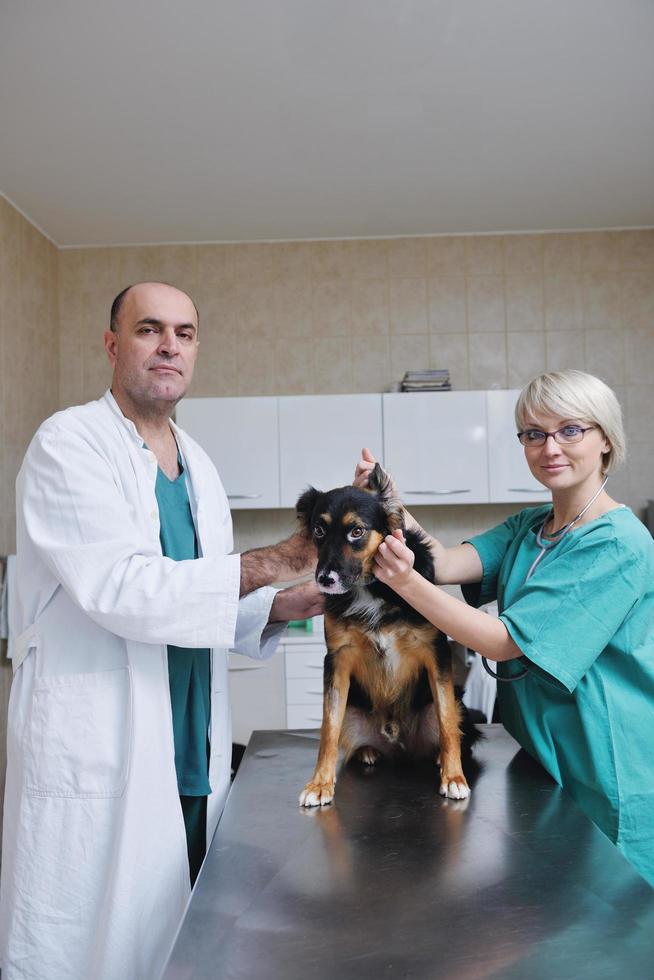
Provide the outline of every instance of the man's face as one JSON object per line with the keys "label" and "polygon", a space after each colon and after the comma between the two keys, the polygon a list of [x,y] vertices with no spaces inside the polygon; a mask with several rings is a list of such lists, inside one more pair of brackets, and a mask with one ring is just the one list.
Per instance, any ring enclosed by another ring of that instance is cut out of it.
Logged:
{"label": "man's face", "polygon": [[198,324],[196,310],[190,298],[184,293],[171,286],[157,283],[142,283],[133,287],[126,295],[118,319],[117,332],[105,331],[104,343],[113,371],[112,389],[118,400],[122,395],[141,408],[155,407],[158,402],[175,404],[184,396],[191,382],[198,346]]}

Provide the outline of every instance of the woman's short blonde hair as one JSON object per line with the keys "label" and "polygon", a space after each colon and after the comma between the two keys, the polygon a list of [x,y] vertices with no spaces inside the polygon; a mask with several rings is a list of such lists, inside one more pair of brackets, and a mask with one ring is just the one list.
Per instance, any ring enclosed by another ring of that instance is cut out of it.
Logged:
{"label": "woman's short blonde hair", "polygon": [[603,456],[603,474],[612,472],[623,463],[626,456],[626,443],[620,404],[613,390],[597,377],[578,370],[565,370],[540,375],[528,383],[519,395],[515,410],[515,419],[519,430],[527,428],[537,414],[543,413],[596,424],[603,432],[611,447]]}

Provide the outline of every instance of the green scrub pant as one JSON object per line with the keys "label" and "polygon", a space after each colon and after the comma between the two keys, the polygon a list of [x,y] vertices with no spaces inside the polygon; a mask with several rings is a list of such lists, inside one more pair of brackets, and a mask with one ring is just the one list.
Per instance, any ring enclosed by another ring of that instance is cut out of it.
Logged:
{"label": "green scrub pant", "polygon": [[206,853],[206,832],[207,796],[179,796],[182,809],[186,831],[191,887],[193,887]]}

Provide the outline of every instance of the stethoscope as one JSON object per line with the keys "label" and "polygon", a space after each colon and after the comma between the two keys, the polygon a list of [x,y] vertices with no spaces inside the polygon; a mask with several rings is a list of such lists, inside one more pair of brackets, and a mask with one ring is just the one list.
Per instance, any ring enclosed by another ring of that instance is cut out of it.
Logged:
{"label": "stethoscope", "polygon": [[[536,537],[536,544],[541,550],[532,563],[525,577],[523,585],[527,583],[541,560],[547,551],[559,543],[563,538],[584,515],[602,492],[608,481],[608,476],[603,482],[598,490],[576,517],[553,534],[548,539],[543,538],[544,527],[553,516],[553,509],[548,515],[538,531]],[[526,669],[516,675],[508,677],[501,677],[489,667],[487,659],[482,655],[482,664],[487,673],[498,681],[511,683],[523,678],[530,672]]]}

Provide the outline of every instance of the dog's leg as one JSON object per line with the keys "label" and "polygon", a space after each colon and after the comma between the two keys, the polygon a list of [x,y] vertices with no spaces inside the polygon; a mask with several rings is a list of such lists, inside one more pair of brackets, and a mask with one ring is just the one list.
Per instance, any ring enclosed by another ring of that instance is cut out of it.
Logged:
{"label": "dog's leg", "polygon": [[331,652],[325,656],[324,675],[323,713],[318,758],[314,775],[300,795],[299,801],[302,806],[320,806],[333,802],[340,737],[350,684],[350,669],[348,659],[342,656],[342,650],[339,650],[339,656],[335,657]]}
{"label": "dog's leg", "polygon": [[356,758],[365,765],[370,766],[374,766],[378,760],[381,754],[378,750],[369,745],[365,745],[358,749],[355,754]]}
{"label": "dog's leg", "polygon": [[428,660],[427,669],[430,686],[438,721],[440,753],[440,795],[454,799],[466,799],[471,793],[462,770],[461,757],[461,738],[459,709],[455,698],[452,674],[451,655],[447,641],[439,636],[438,643],[438,652],[434,651]]}

